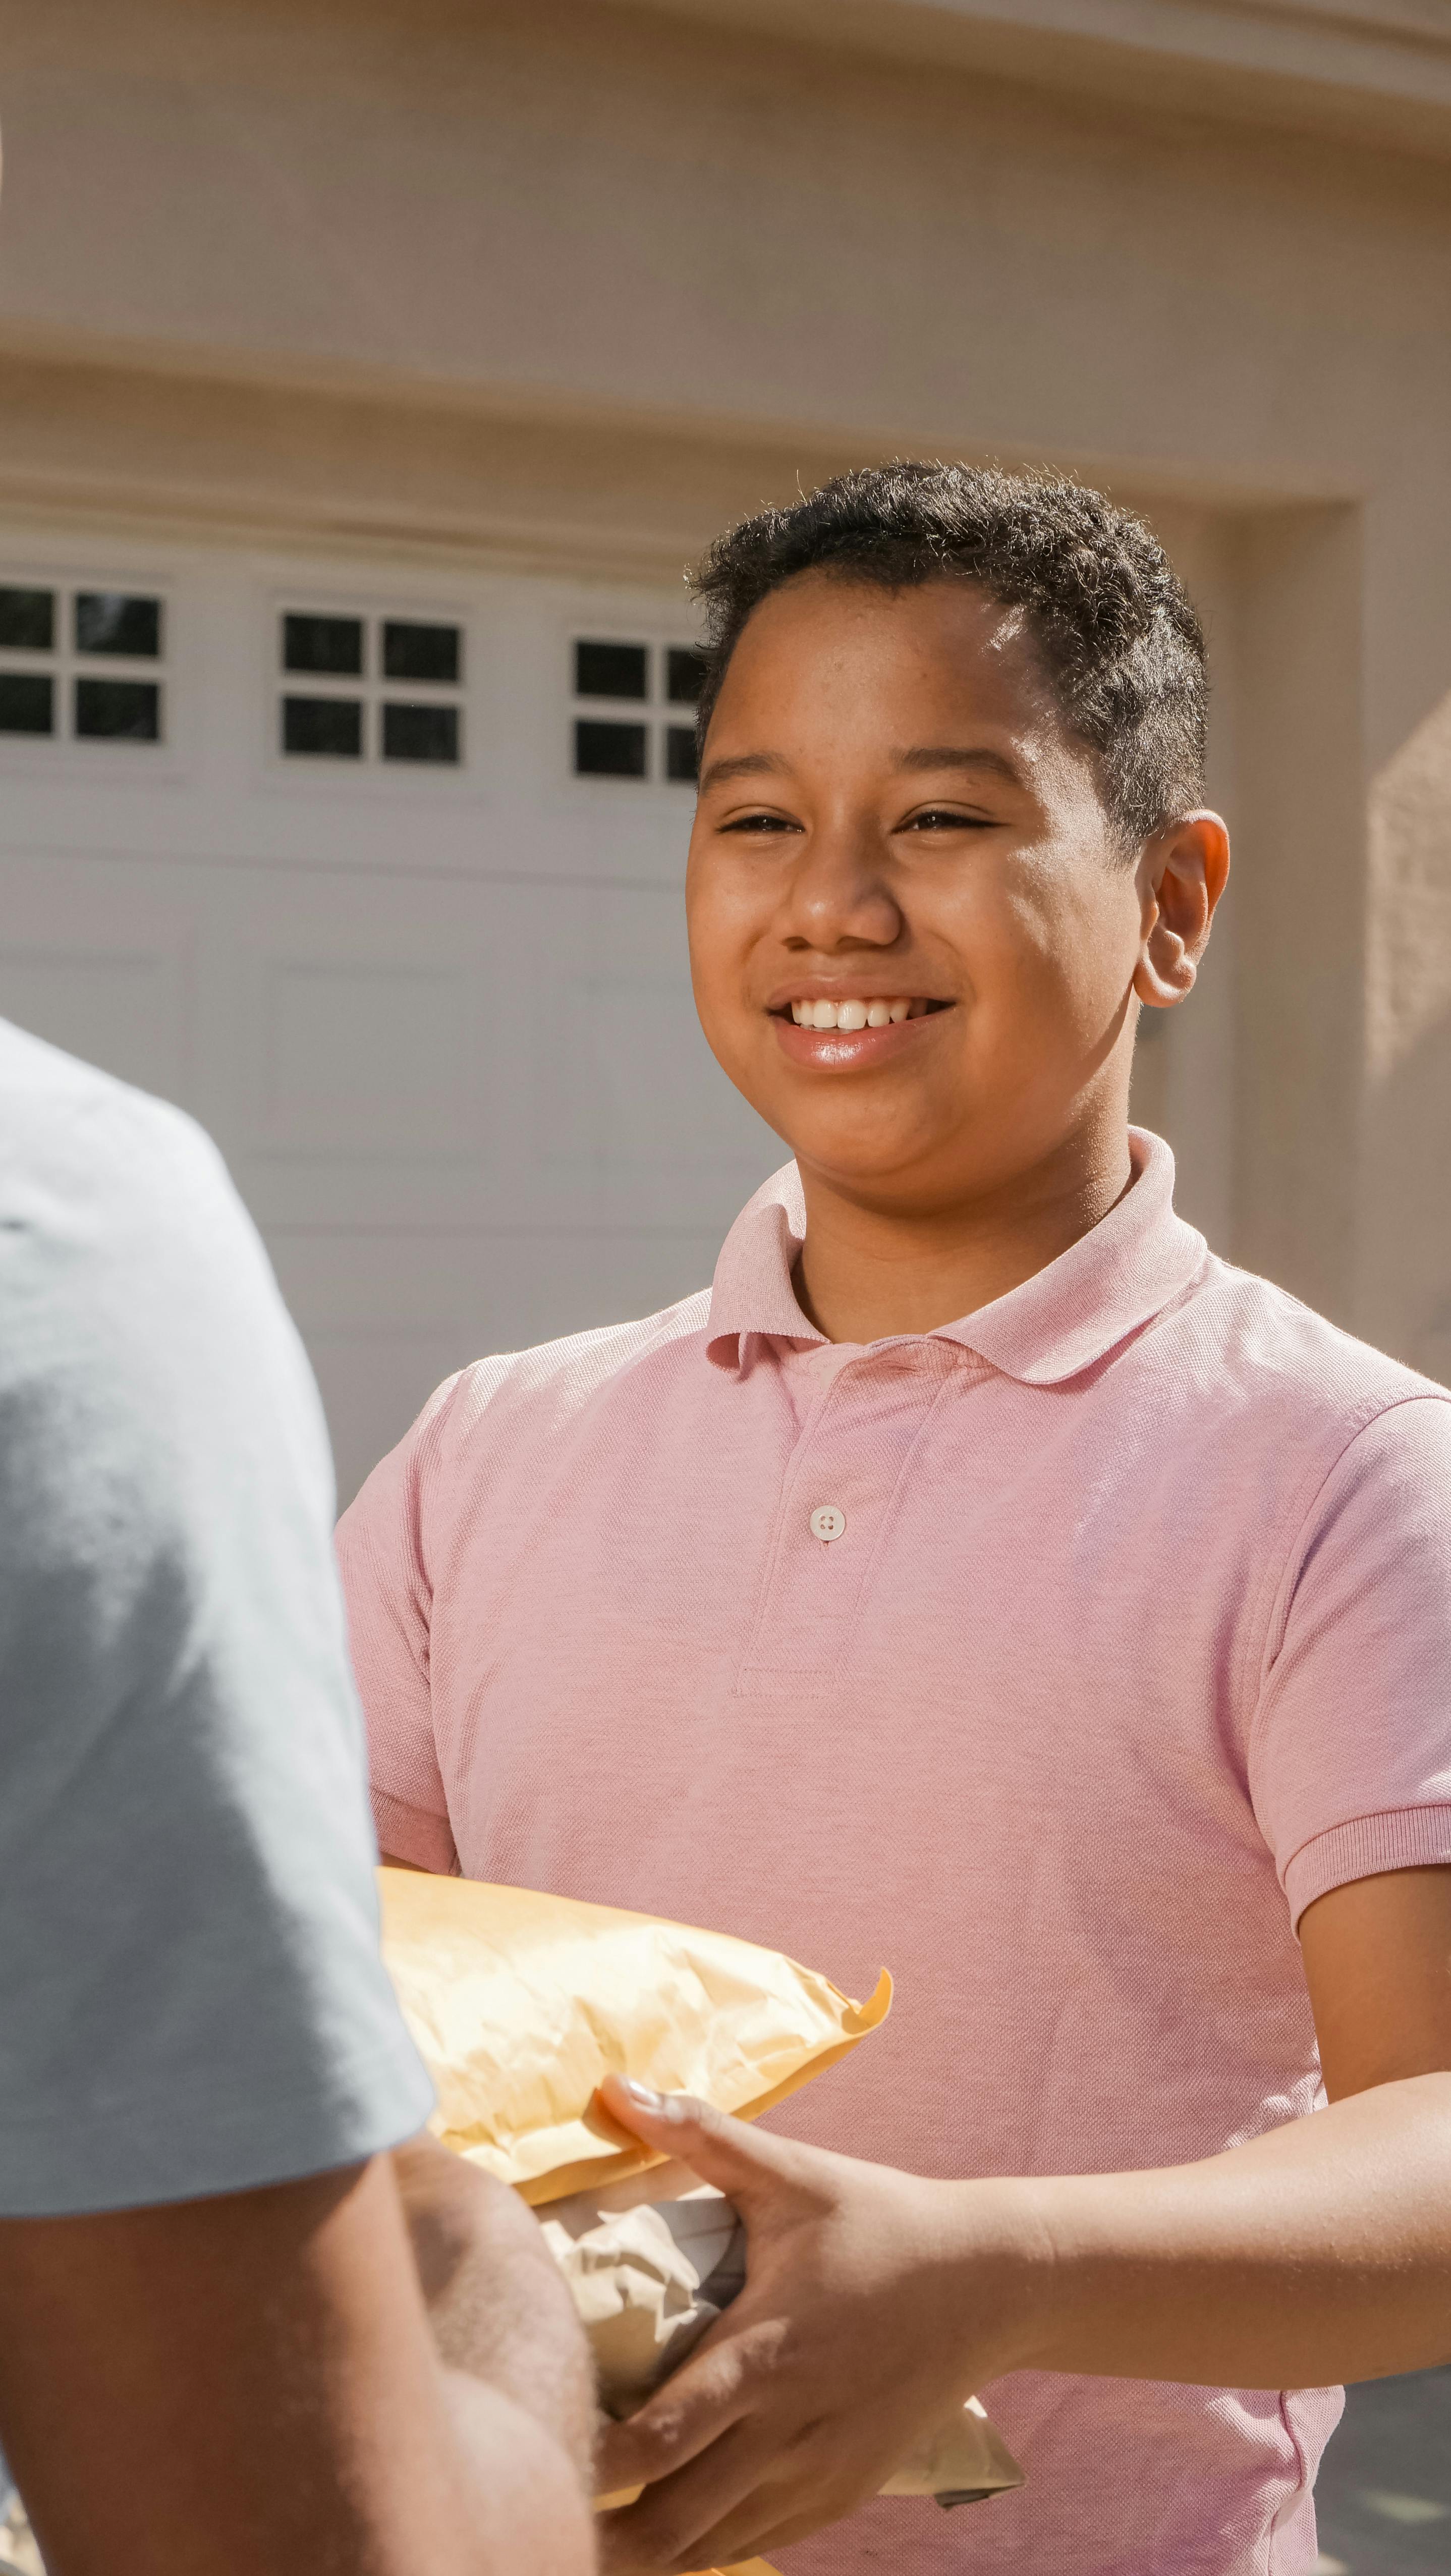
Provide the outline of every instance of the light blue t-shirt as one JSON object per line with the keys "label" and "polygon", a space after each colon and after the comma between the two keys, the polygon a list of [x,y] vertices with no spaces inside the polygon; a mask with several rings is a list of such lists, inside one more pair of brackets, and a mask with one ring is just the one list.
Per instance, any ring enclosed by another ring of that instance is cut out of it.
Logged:
{"label": "light blue t-shirt", "polygon": [[331,1540],[333,1476],[316,1388],[258,1240],[209,1141],[188,1119],[0,1022],[0,2216],[56,2214],[171,2201],[296,2177],[362,2158],[411,2134],[428,2116],[432,2096],[378,1959],[373,1840]]}

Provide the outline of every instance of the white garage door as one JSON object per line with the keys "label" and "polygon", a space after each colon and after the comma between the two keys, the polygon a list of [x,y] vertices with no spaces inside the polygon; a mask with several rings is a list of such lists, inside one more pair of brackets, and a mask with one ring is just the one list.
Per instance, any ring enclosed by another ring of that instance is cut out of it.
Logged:
{"label": "white garage door", "polygon": [[22,532],[0,549],[0,1013],[194,1112],[216,1136],[265,1237],[323,1384],[345,1498],[441,1376],[473,1356],[651,1309],[707,1281],[725,1224],[782,1150],[719,1074],[693,1021],[680,916],[695,668],[682,601],[668,593],[330,559],[311,562]]}

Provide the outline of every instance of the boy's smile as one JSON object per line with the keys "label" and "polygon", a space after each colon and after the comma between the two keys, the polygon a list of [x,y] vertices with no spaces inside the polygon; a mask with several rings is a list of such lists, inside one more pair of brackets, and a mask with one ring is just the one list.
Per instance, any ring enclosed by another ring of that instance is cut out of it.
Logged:
{"label": "boy's smile", "polygon": [[780,1042],[789,1061],[836,1068],[881,1064],[900,1049],[917,1042],[922,1021],[953,1006],[944,1000],[895,994],[888,999],[872,989],[863,975],[855,976],[853,993],[844,995],[819,978],[801,979],[790,1000],[767,1008],[777,1022]]}

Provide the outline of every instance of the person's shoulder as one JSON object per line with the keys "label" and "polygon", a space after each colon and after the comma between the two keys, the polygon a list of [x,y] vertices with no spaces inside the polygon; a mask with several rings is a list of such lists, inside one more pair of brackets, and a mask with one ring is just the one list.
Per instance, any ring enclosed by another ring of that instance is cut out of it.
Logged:
{"label": "person's shoulder", "polygon": [[1183,1316],[1191,1332],[1211,1356],[1220,1400],[1226,1407],[1273,1415],[1280,1429],[1349,1437],[1377,1418],[1423,1401],[1445,1409],[1447,1429],[1451,1432],[1451,1391],[1340,1326],[1279,1285],[1211,1254]]}
{"label": "person's shoulder", "polygon": [[100,1219],[109,1214],[125,1215],[126,1231],[187,1228],[195,1212],[196,1194],[233,1196],[220,1156],[209,1137],[185,1112],[0,1020],[0,1223],[11,1229],[62,1227],[85,1211],[89,1236],[100,1242]]}
{"label": "person's shoulder", "polygon": [[265,1253],[214,1143],[187,1113],[0,1022],[0,1400],[34,1402],[40,1386],[88,1388],[87,1408],[160,1421],[220,1401],[228,1385],[242,1389],[259,1362],[266,1376],[295,1374],[291,1332]]}
{"label": "person's shoulder", "polygon": [[460,1422],[473,1422],[501,1400],[563,1418],[613,1391],[621,1381],[691,1361],[703,1347],[711,1293],[705,1289],[645,1317],[590,1329],[517,1351],[482,1359],[462,1371],[455,1382],[454,1405]]}
{"label": "person's shoulder", "polygon": [[460,1452],[482,1440],[491,1446],[514,1427],[534,1441],[563,1430],[588,1409],[615,1400],[655,1395],[682,1369],[689,1370],[704,1354],[710,1290],[702,1290],[646,1317],[583,1331],[509,1353],[494,1354],[466,1366],[437,1390],[416,1427],[434,1450]]}

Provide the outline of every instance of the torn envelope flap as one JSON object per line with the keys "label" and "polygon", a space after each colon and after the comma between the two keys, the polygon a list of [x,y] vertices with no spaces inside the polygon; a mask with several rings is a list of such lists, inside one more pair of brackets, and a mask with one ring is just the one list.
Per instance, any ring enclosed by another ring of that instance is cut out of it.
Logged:
{"label": "torn envelope flap", "polygon": [[945,2506],[988,2499],[991,2495],[1020,2488],[1025,2482],[1022,2471],[976,2398],[971,2399],[946,2422],[916,2444],[908,2458],[879,2491],[885,2496],[933,2498]]}

